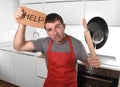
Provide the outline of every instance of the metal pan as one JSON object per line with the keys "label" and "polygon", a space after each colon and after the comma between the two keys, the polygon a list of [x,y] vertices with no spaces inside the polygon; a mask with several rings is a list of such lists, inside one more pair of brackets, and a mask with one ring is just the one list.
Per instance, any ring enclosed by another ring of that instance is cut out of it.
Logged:
{"label": "metal pan", "polygon": [[93,41],[94,47],[97,49],[102,48],[100,47],[104,47],[102,46],[106,43],[108,36],[108,28],[107,24],[103,18],[99,17],[95,17],[93,18],[88,22],[87,26]]}

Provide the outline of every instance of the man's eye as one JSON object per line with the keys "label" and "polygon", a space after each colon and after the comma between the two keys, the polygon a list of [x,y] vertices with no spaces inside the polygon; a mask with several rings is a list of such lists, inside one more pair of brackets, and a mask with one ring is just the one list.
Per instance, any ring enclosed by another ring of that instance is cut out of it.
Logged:
{"label": "man's eye", "polygon": [[61,28],[61,26],[56,26],[56,28]]}
{"label": "man's eye", "polygon": [[48,32],[52,30],[53,29],[47,29]]}

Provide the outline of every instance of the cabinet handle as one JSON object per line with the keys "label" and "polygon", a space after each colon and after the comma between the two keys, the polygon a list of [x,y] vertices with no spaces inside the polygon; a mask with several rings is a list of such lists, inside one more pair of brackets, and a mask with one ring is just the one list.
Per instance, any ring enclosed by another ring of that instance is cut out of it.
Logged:
{"label": "cabinet handle", "polygon": [[38,78],[47,79],[45,77],[37,75]]}

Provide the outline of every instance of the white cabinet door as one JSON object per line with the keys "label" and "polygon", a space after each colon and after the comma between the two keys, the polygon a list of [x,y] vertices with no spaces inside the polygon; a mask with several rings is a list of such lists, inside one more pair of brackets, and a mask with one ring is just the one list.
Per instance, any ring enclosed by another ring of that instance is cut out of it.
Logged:
{"label": "white cabinet door", "polygon": [[43,87],[44,82],[47,76],[47,70],[46,63],[44,58],[37,58],[37,87]]}
{"label": "white cabinet door", "polygon": [[80,1],[84,1],[82,0],[45,0],[45,2],[72,2],[77,1],[75,2]]}
{"label": "white cabinet door", "polygon": [[15,76],[16,84],[21,87],[36,87],[36,64],[35,57],[27,55],[16,53],[14,53],[14,59],[15,65],[14,63],[15,67]]}
{"label": "white cabinet door", "polygon": [[37,81],[37,87],[43,87],[45,79],[43,78],[39,78],[38,76]]}
{"label": "white cabinet door", "polygon": [[119,18],[120,12],[119,7],[120,9],[120,0],[102,0],[96,1],[98,0],[94,1],[93,0],[91,1],[86,2],[86,9],[85,16],[86,14],[86,19],[89,20],[94,17],[97,16],[103,17],[102,18],[106,21],[108,25],[113,26],[120,26],[120,22]]}
{"label": "white cabinet door", "polygon": [[37,58],[37,76],[39,77],[46,78],[47,76],[47,70],[46,63],[44,58]]}
{"label": "white cabinet door", "polygon": [[0,51],[0,79],[2,79],[3,80],[14,84],[15,83],[14,74],[14,63],[13,56],[12,52],[1,50]]}
{"label": "white cabinet door", "polygon": [[[23,5],[30,8],[36,10],[43,12],[44,8],[44,6],[45,5],[41,4],[37,3],[39,4],[29,4]],[[23,6],[22,4],[21,6]]]}
{"label": "white cabinet door", "polygon": [[82,17],[83,19],[84,13],[84,2],[80,1],[78,2],[65,2],[51,3],[45,3],[45,13],[49,14],[50,13],[57,13],[61,15],[63,17],[65,24],[79,24],[80,26],[81,22]]}

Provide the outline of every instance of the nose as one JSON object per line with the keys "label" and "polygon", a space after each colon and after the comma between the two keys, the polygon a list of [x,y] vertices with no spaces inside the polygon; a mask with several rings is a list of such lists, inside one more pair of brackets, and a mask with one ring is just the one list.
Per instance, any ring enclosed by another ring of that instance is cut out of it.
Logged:
{"label": "nose", "polygon": [[57,33],[56,29],[54,29],[53,32],[54,35],[58,34]]}

